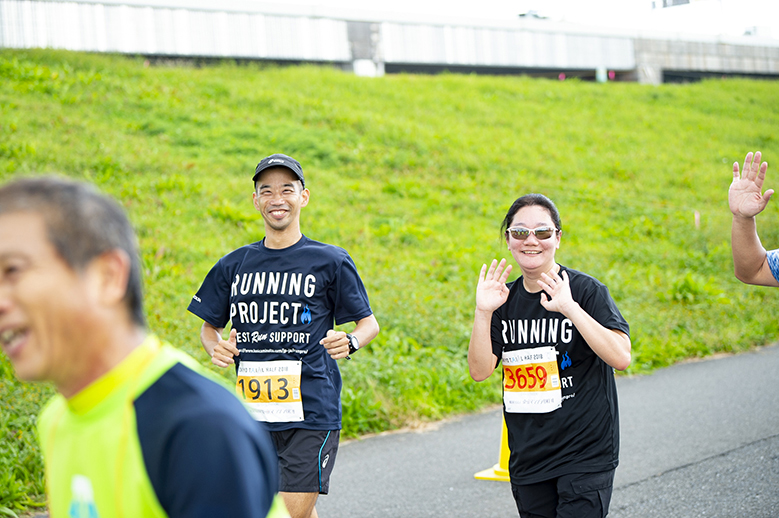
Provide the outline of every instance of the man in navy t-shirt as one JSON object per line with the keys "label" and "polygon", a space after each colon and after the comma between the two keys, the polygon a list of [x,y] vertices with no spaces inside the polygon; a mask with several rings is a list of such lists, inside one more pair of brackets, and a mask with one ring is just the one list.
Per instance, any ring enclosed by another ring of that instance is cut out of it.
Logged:
{"label": "man in navy t-shirt", "polygon": [[[236,388],[254,417],[270,429],[278,453],[281,477],[280,491],[292,517],[308,518],[317,516],[315,505],[318,494],[327,494],[330,476],[338,446],[341,424],[341,379],[336,360],[344,359],[377,336],[379,327],[370,307],[366,290],[348,253],[341,248],[307,239],[300,231],[300,210],[308,204],[309,194],[300,164],[288,155],[274,154],[263,159],[255,169],[253,201],[264,221],[266,234],[264,240],[240,248],[222,257],[210,271],[187,309],[204,320],[200,334],[201,342],[216,366],[235,365],[237,376]],[[337,332],[332,327],[349,322],[357,322],[351,333]],[[228,339],[223,340],[223,331],[229,321],[232,326]]]}

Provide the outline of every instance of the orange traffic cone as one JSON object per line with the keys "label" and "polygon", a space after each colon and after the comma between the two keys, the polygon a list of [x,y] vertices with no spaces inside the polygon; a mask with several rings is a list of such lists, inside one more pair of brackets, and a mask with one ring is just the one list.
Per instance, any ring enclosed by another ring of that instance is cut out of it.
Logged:
{"label": "orange traffic cone", "polygon": [[491,468],[479,472],[474,475],[475,479],[502,481],[510,481],[508,466],[510,453],[508,445],[507,430],[504,418],[502,424],[501,443],[498,463]]}

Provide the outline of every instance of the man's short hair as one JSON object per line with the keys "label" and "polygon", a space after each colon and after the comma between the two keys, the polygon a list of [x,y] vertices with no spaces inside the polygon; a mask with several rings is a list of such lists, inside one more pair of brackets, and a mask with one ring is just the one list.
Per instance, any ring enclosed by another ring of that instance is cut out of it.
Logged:
{"label": "man's short hair", "polygon": [[127,253],[131,262],[130,274],[124,300],[134,322],[142,327],[146,326],[143,304],[141,266],[136,236],[127,216],[121,206],[111,198],[101,193],[92,185],[62,178],[44,177],[18,179],[0,187],[0,215],[17,212],[28,212],[40,214],[43,218],[49,240],[63,260],[74,270],[81,271],[95,258],[109,250],[120,249]]}

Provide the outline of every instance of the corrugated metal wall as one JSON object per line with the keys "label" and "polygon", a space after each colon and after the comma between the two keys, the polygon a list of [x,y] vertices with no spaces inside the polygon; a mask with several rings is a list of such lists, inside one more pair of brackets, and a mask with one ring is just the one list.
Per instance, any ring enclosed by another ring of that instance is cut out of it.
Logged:
{"label": "corrugated metal wall", "polygon": [[568,33],[457,26],[442,26],[390,23],[381,23],[381,37],[383,57],[386,63],[435,64],[453,65],[571,69],[594,69],[601,67],[626,70],[635,68],[635,55],[632,38],[573,34]]}
{"label": "corrugated metal wall", "polygon": [[72,50],[177,56],[219,57],[339,62],[351,62],[346,21],[323,18],[300,17],[234,12],[69,2],[53,2],[22,0],[0,0],[0,46],[17,48],[44,47]]}
{"label": "corrugated metal wall", "polygon": [[187,57],[224,57],[244,59],[354,63],[354,70],[360,74],[358,65],[371,65],[372,74],[381,74],[385,69],[438,70],[447,68],[496,72],[551,71],[631,71],[640,82],[660,83],[666,70],[779,76],[779,42],[744,38],[729,42],[718,38],[701,41],[573,32],[559,25],[542,23],[531,26],[478,26],[397,21],[349,20],[301,14],[252,12],[252,3],[213,3],[222,7],[211,10],[193,7],[167,7],[144,4],[153,0],[78,0],[0,0],[0,47],[30,48],[43,47],[87,51]]}
{"label": "corrugated metal wall", "polygon": [[[346,21],[319,17],[269,15],[261,13],[76,2],[19,0],[0,0],[0,46],[21,48],[44,47],[74,50],[174,56],[219,57],[337,62],[351,62],[353,58]],[[404,23],[382,23],[373,58],[380,62],[443,65],[593,69],[600,67],[627,70],[635,67],[633,43],[630,38],[477,27]]]}

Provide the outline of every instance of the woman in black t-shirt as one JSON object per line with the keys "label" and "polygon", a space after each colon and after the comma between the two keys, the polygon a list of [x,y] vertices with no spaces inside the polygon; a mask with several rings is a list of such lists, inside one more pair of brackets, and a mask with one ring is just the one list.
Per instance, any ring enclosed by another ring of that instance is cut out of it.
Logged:
{"label": "woman in black t-shirt", "polygon": [[619,439],[617,396],[613,369],[624,370],[630,362],[629,328],[605,286],[593,277],[558,264],[554,259],[562,234],[559,212],[552,201],[540,194],[528,194],[514,201],[504,219],[502,227],[508,248],[523,274],[514,282],[506,283],[512,268],[505,259],[482,266],[476,293],[476,309],[468,356],[470,374],[475,381],[487,380],[501,360],[503,370],[504,417],[506,421],[510,452],[509,469],[514,497],[522,517],[602,517],[607,515],[612,490],[614,471],[618,463]]}

